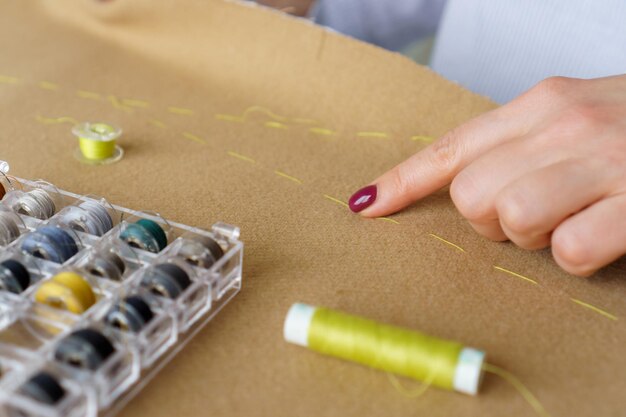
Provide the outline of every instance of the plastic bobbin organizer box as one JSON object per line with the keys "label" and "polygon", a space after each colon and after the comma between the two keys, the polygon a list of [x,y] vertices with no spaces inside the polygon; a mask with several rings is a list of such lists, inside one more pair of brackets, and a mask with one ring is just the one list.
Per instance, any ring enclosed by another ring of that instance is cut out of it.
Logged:
{"label": "plastic bobbin organizer box", "polygon": [[0,343],[0,416],[85,417],[115,415],[204,326],[237,294],[241,287],[243,246],[237,227],[217,222],[208,231],[169,221],[154,213],[136,211],[110,204],[103,198],[79,195],[58,189],[47,182],[26,180],[8,176],[8,164],[0,161]]}

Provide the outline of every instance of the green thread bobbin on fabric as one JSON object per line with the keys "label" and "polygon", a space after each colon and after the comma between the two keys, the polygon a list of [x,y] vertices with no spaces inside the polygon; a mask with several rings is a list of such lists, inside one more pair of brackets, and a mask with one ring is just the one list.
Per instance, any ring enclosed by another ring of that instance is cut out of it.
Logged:
{"label": "green thread bobbin on fabric", "polygon": [[116,162],[122,158],[124,153],[122,148],[117,143],[117,139],[121,136],[122,130],[119,128],[109,124],[100,122],[96,123],[84,122],[73,127],[72,132],[78,139],[79,145],[75,152],[75,157],[81,162],[88,164],[108,164]]}

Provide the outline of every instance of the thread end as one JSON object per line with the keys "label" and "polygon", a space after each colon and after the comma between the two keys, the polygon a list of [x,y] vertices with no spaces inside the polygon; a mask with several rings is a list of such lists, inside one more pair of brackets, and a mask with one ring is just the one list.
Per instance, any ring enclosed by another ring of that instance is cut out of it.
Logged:
{"label": "thread end", "polygon": [[284,337],[287,342],[299,345],[304,347],[308,347],[308,334],[310,325],[316,308],[306,304],[300,303],[296,303],[292,305],[287,314],[284,325]]}

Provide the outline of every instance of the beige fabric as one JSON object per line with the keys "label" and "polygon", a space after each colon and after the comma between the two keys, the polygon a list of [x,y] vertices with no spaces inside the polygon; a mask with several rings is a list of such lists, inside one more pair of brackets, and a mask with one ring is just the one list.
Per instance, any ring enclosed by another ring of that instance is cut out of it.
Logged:
{"label": "beige fabric", "polygon": [[[406,398],[391,385],[387,375],[283,343],[281,329],[288,306],[297,301],[329,306],[394,324],[407,326],[486,350],[490,361],[518,375],[554,416],[618,415],[623,411],[626,386],[624,263],[610,267],[587,280],[566,275],[552,261],[549,252],[526,252],[508,244],[491,243],[477,236],[456,212],[444,190],[388,220],[362,220],[328,197],[346,201],[351,193],[426,144],[415,135],[433,137],[494,106],[404,58],[271,11],[224,1],[84,0],[9,1],[0,2],[0,158],[10,161],[14,175],[48,180],[69,191],[104,195],[114,203],[137,209],[153,209],[174,220],[206,228],[219,219],[241,226],[246,247],[243,292],[122,412],[122,416],[367,416],[395,415],[454,416],[528,416],[534,414],[518,393],[500,379],[488,375],[478,398],[434,389],[417,399]],[[71,156],[76,145],[68,123],[52,123],[57,117],[114,122],[124,127],[125,158],[114,166],[98,167],[82,166]],[[262,106],[282,117],[273,117],[262,111],[249,111],[243,120],[236,119],[252,106]],[[616,316],[617,321],[571,299],[575,298]],[[493,267],[502,267],[534,280],[538,285]],[[464,252],[436,238],[431,233],[464,248]]]}

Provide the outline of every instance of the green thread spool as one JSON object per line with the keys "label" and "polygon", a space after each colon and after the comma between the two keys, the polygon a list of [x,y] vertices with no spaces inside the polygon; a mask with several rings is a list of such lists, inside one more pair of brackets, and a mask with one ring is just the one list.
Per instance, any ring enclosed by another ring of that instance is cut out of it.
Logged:
{"label": "green thread spool", "polygon": [[356,362],[374,368],[412,378],[445,389],[473,395],[477,394],[482,378],[485,353],[479,350],[464,346],[457,342],[440,339],[414,331],[384,324],[325,308],[296,303],[289,310],[284,327],[284,336],[287,341],[324,354]]}
{"label": "green thread spool", "polygon": [[109,124],[98,122],[96,123],[84,122],[73,127],[72,132],[78,139],[79,145],[75,152],[75,157],[81,162],[89,164],[108,164],[116,162],[122,158],[124,153],[122,148],[117,145],[117,139],[121,136],[122,130],[119,128]]}

